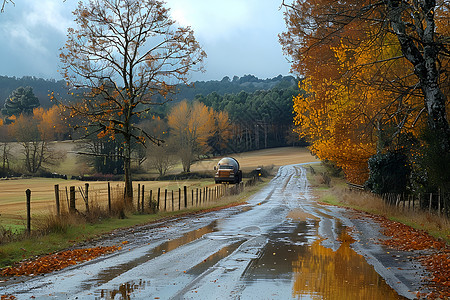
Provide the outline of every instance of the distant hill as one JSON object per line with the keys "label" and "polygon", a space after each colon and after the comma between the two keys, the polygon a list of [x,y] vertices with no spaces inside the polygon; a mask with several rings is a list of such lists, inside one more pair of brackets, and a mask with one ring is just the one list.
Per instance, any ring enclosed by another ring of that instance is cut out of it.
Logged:
{"label": "distant hill", "polygon": [[252,93],[259,90],[269,90],[275,87],[282,88],[288,88],[292,86],[297,85],[298,81],[294,76],[284,76],[280,75],[276,77],[268,79],[260,79],[252,75],[246,75],[242,77],[234,76],[232,80],[227,76],[219,81],[215,80],[207,81],[195,81],[192,86],[182,86],[175,98],[179,100],[185,99],[192,100],[198,95],[206,96],[214,92],[222,96],[226,94],[236,94],[242,91],[249,93]]}
{"label": "distant hill", "polygon": [[47,108],[53,105],[50,100],[49,93],[53,92],[67,98],[67,90],[66,86],[65,81],[61,80],[60,81],[43,79],[29,76],[25,76],[21,78],[2,76],[0,76],[0,107],[3,108],[5,101],[15,89],[21,86],[25,87],[28,86],[32,87],[34,93],[39,100],[41,106]]}
{"label": "distant hill", "polygon": [[[222,96],[226,94],[236,94],[242,91],[250,93],[260,90],[269,90],[275,87],[282,88],[288,88],[297,84],[298,80],[292,76],[284,76],[280,75],[270,79],[260,79],[252,75],[246,75],[242,77],[235,76],[231,79],[227,76],[221,80],[201,81],[196,81],[190,86],[181,86],[177,94],[175,95],[174,100],[181,100],[185,99],[192,100],[198,95],[205,96],[214,92]],[[5,101],[12,91],[21,86],[29,86],[33,88],[33,92],[39,100],[41,106],[47,108],[53,105],[48,94],[52,92],[61,96],[57,98],[61,98],[66,99],[70,97],[67,93],[68,91],[64,80],[57,81],[52,79],[49,80],[30,76],[25,76],[21,78],[0,76],[0,109],[4,106]]]}

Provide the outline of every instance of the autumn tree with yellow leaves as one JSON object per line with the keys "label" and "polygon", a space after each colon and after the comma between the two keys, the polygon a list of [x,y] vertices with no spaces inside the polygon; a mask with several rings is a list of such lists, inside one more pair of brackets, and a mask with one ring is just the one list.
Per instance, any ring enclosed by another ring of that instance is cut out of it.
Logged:
{"label": "autumn tree with yellow leaves", "polygon": [[[59,108],[55,106],[47,110],[40,108],[35,108],[32,115],[22,114],[14,118],[14,122],[8,125],[7,128],[11,139],[16,141],[21,145],[25,170],[28,173],[35,174],[42,170],[44,166],[53,164],[61,160],[66,155],[57,151],[51,146],[50,142],[54,140],[66,128],[58,114]],[[7,145],[5,144],[3,148],[3,170],[6,165],[9,157],[5,155]]]}
{"label": "autumn tree with yellow leaves", "polygon": [[287,31],[279,36],[286,54],[292,57],[292,69],[305,78],[301,83],[308,95],[300,95],[294,99],[294,107],[296,130],[301,136],[309,138],[313,152],[323,159],[333,161],[344,170],[348,179],[357,183],[363,183],[368,177],[367,160],[372,156],[383,151],[399,151],[408,145],[404,139],[416,140],[425,127],[430,128],[441,137],[440,149],[441,153],[450,153],[450,130],[448,124],[448,61],[449,46],[448,41],[448,8],[444,2],[422,1],[388,1],[378,2],[349,0],[340,2],[326,0],[296,1],[285,3]]}
{"label": "autumn tree with yellow leaves", "polygon": [[125,199],[131,199],[133,195],[131,173],[131,142],[143,143],[147,140],[158,143],[159,141],[136,125],[136,119],[141,115],[151,110],[152,105],[160,104],[159,98],[167,102],[178,84],[188,82],[189,71],[202,70],[202,61],[206,55],[195,38],[192,29],[177,26],[170,16],[162,1],[152,0],[135,1],[131,0],[95,0],[85,4],[81,2],[74,12],[77,29],[68,28],[68,38],[60,56],[63,64],[63,75],[70,87],[84,92],[82,101],[66,105],[73,116],[83,116],[86,121],[83,127],[87,128],[93,126],[98,128],[98,136],[113,138],[117,135],[123,135],[125,186]]}
{"label": "autumn tree with yellow leaves", "polygon": [[217,141],[216,145],[220,147],[225,144],[231,136],[231,128],[226,113],[220,112],[216,112],[202,103],[197,101],[189,103],[185,100],[174,106],[167,117],[171,135],[176,146],[178,154],[182,162],[184,172],[190,172],[190,165],[201,155],[210,152],[211,148],[208,142],[214,137]]}

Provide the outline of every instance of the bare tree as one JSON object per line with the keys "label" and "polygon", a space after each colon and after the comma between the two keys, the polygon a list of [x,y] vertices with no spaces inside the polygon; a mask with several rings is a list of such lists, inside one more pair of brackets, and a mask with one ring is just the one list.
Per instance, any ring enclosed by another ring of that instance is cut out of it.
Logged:
{"label": "bare tree", "polygon": [[162,1],[154,0],[137,1],[133,0],[94,0],[86,4],[80,3],[74,13],[78,29],[68,28],[68,40],[61,54],[64,76],[70,86],[87,90],[81,102],[67,105],[73,116],[81,116],[87,118],[84,127],[99,126],[99,138],[108,135],[112,138],[116,135],[123,135],[124,142],[125,199],[132,199],[131,158],[131,142],[144,143],[146,139],[157,144],[161,141],[147,133],[134,123],[140,115],[149,111],[153,105],[168,101],[178,84],[188,82],[188,75],[190,71],[202,70],[202,61],[206,55],[194,37],[193,32],[190,28],[176,27]]}
{"label": "bare tree", "polygon": [[169,169],[173,168],[177,164],[178,160],[176,157],[175,152],[172,148],[170,142],[164,144],[159,146],[157,145],[153,145],[148,148],[148,157],[149,165],[153,168],[157,170],[160,176],[164,176]]}
{"label": "bare tree", "polygon": [[2,14],[4,11],[5,5],[8,3],[12,3],[14,5],[15,3],[11,0],[3,0],[2,5],[0,11]]}
{"label": "bare tree", "polygon": [[[41,170],[44,164],[54,164],[65,156],[64,155],[52,149],[49,144],[48,136],[39,130],[38,125],[38,120],[34,117],[21,114],[15,121],[13,124],[9,125],[10,135],[16,139],[23,148],[24,160],[24,165],[27,172],[34,174]],[[5,145],[5,150],[7,150]]]}

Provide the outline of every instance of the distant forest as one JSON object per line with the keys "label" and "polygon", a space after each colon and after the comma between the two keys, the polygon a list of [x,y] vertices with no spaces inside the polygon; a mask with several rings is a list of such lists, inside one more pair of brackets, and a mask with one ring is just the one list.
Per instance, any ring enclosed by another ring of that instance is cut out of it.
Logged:
{"label": "distant forest", "polygon": [[[226,113],[226,125],[211,136],[203,143],[206,150],[197,151],[199,156],[204,155],[218,155],[291,145],[305,145],[293,131],[293,97],[303,92],[298,88],[298,79],[292,76],[279,76],[269,79],[259,79],[252,75],[246,75],[240,78],[234,75],[233,79],[226,77],[219,81],[201,81],[195,82],[190,86],[182,86],[172,101],[161,105],[157,105],[148,113],[134,121],[150,128],[148,132],[153,132],[154,136],[173,142],[171,127],[169,123],[169,115],[173,114],[173,109],[184,100],[195,105],[200,104],[210,108],[209,112],[215,116],[220,112]],[[40,105],[41,109],[35,112],[43,117],[38,120],[49,123],[49,129],[45,132],[48,136],[54,131],[54,139],[77,139],[83,137],[85,132],[73,131],[75,123],[69,128],[66,123],[58,127],[58,116],[54,115],[57,110],[52,107],[55,103],[51,103],[49,94],[53,92],[61,100],[72,100],[64,81],[47,80],[33,77],[14,78],[8,77],[0,77],[0,94],[2,98],[0,105],[3,109],[6,101],[15,90],[19,87],[31,87],[40,103],[32,103],[34,108]],[[93,138],[91,143],[102,145],[103,149],[107,154],[116,151],[119,157],[121,147],[120,140],[106,142]],[[98,163],[102,166],[107,165],[119,170],[122,162],[118,159],[106,164],[101,156]],[[98,168],[99,172],[111,173],[111,170]],[[6,128],[3,133],[3,140],[8,140]],[[208,116],[204,115],[202,119],[206,120]],[[14,140],[18,136],[10,137]],[[13,107],[10,102],[9,109]]]}
{"label": "distant forest", "polygon": [[[190,86],[181,86],[177,94],[173,97],[175,101],[184,99],[193,100],[197,95],[201,95],[205,96],[214,92],[222,96],[226,94],[236,94],[242,91],[252,93],[259,90],[263,90],[267,91],[275,87],[282,88],[287,88],[297,85],[297,79],[292,76],[284,76],[280,75],[270,79],[260,79],[252,75],[245,75],[241,77],[235,76],[231,79],[227,76],[221,80],[201,81],[196,81]],[[16,88],[29,86],[32,87],[34,94],[39,100],[41,107],[48,108],[55,104],[50,101],[49,93],[53,92],[61,99],[69,99],[72,97],[68,92],[66,84],[64,80],[44,79],[31,76],[25,76],[21,78],[0,76],[0,107],[4,106],[5,101]]]}

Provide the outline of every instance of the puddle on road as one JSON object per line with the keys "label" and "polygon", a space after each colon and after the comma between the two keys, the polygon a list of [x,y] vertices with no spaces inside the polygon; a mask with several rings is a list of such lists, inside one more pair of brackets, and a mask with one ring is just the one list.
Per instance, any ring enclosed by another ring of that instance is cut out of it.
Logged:
{"label": "puddle on road", "polygon": [[[350,246],[354,241],[341,225],[338,229],[339,239],[342,243],[338,250],[334,251],[321,245],[321,240],[317,237],[318,221],[308,218],[308,221],[291,220],[278,227],[270,235],[270,240],[258,258],[253,260],[246,271],[243,280],[247,285],[242,294],[243,299],[249,295],[261,295],[261,297],[277,297],[301,299],[406,299],[397,294],[362,256],[356,253]],[[282,292],[291,290],[291,295]]]}
{"label": "puddle on road", "polygon": [[126,283],[121,285],[117,290],[107,291],[102,290],[100,295],[101,299],[120,299],[127,300],[131,299],[131,295],[135,292],[144,289],[150,283],[142,280],[138,283]]}
{"label": "puddle on road", "polygon": [[202,237],[204,235],[215,231],[217,221],[215,221],[204,227],[188,232],[184,234],[180,237],[163,243],[147,252],[146,254],[126,263],[117,265],[117,266],[108,269],[102,270],[97,279],[83,284],[83,289],[87,290],[94,286],[98,286],[109,281],[131,269],[135,268],[137,266],[177,248],[183,245],[191,242]]}
{"label": "puddle on road", "polygon": [[244,240],[237,242],[228,246],[224,247],[218,251],[211,255],[201,263],[189,269],[187,273],[191,275],[199,275],[215,265],[218,262],[229,255],[239,247],[244,241]]}

